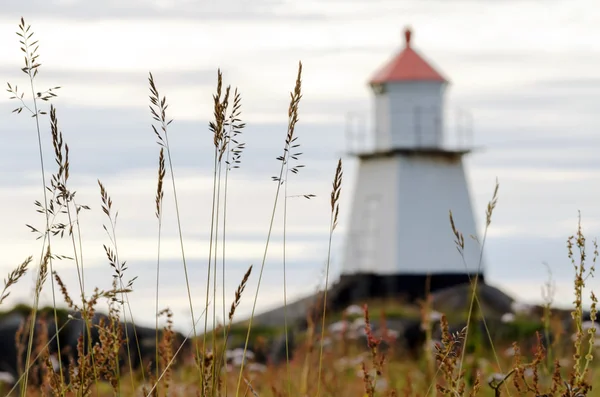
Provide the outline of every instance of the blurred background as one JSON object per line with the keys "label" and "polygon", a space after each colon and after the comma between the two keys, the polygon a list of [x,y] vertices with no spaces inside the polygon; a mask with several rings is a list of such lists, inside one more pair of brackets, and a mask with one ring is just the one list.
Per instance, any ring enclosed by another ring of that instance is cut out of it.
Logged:
{"label": "blurred background", "polygon": [[[120,258],[127,261],[126,280],[138,275],[130,301],[138,322],[153,324],[156,266],[157,221],[154,215],[158,151],[149,110],[148,71],[152,72],[160,92],[169,102],[168,117],[175,119],[169,130],[185,246],[197,313],[204,306],[211,212],[213,152],[212,136],[208,129],[219,67],[226,83],[241,90],[245,149],[240,168],[229,175],[226,292],[229,302],[248,265],[256,266],[237,315],[248,316],[251,310],[276,187],[270,176],[278,174],[287,125],[287,111],[300,60],[303,64],[303,90],[297,134],[305,169],[290,178],[288,196],[315,194],[315,199],[289,198],[287,228],[288,300],[307,295],[323,284],[329,222],[329,195],[337,159],[345,154],[348,113],[362,114],[367,126],[371,123],[372,95],[366,81],[404,45],[403,27],[411,26],[413,47],[452,81],[447,94],[449,111],[457,107],[471,114],[474,145],[482,148],[468,157],[465,164],[480,232],[484,227],[486,203],[492,196],[496,177],[500,183],[499,200],[485,246],[487,282],[526,302],[540,302],[549,264],[556,284],[556,304],[563,307],[572,303],[572,266],[567,258],[566,239],[576,231],[578,210],[589,241],[600,232],[599,144],[600,54],[600,11],[592,1],[492,1],[404,0],[238,1],[128,0],[93,2],[70,0],[3,0],[0,16],[0,80],[27,89],[27,76],[20,71],[23,61],[16,31],[22,15],[40,40],[38,90],[61,85],[55,104],[63,137],[70,147],[72,189],[77,191],[77,202],[93,208],[81,216],[87,294],[95,287],[109,288],[113,276],[101,245],[110,243],[102,225],[108,222],[101,210],[97,178],[103,182],[118,212],[117,241]],[[35,212],[34,200],[42,200],[37,140],[33,118],[10,113],[18,104],[6,93],[0,97],[0,131],[4,150],[0,158],[1,272],[4,276],[30,254],[39,259],[41,244],[24,224],[43,227],[43,216]],[[189,314],[171,185],[166,179],[161,263],[160,306],[173,308],[177,328],[188,330]],[[283,303],[282,236],[284,215],[279,207],[256,311],[275,307]],[[345,157],[340,226],[335,232],[332,259],[333,279],[338,272],[356,166],[354,159]],[[31,272],[13,291],[4,308],[19,302],[30,303],[35,273]],[[79,289],[73,262],[54,262],[73,297]],[[42,125],[48,172],[54,171],[49,123],[45,118]],[[70,253],[70,242],[54,239],[55,253]],[[53,301],[49,282],[43,293],[43,305]],[[595,289],[599,283],[592,279],[586,285]]]}

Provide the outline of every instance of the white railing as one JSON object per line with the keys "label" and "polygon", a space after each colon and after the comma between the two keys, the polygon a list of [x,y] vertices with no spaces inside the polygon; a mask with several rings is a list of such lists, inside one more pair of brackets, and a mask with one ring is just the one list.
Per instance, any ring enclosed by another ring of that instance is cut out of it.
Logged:
{"label": "white railing", "polygon": [[[424,110],[417,107],[403,114],[395,113],[405,121],[404,126],[410,130],[408,135],[403,131],[402,136],[410,139],[411,143],[393,144],[386,148],[376,147],[375,134],[375,124],[373,116],[365,112],[352,112],[347,114],[346,121],[346,152],[357,154],[396,149],[417,149],[421,148],[447,150],[467,150],[473,147],[473,119],[471,113],[461,108],[455,108],[446,112],[443,125],[439,119],[438,112],[430,110]],[[433,141],[442,143],[434,147],[429,143]]]}

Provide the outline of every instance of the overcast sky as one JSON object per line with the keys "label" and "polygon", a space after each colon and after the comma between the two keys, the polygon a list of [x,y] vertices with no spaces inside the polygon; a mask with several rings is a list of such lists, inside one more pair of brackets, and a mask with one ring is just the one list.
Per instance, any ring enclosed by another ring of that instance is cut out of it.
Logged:
{"label": "overcast sky", "polygon": [[[102,244],[108,243],[96,180],[101,178],[119,211],[118,236],[119,254],[129,265],[125,278],[139,275],[131,301],[140,322],[153,323],[157,232],[154,204],[158,147],[149,123],[147,74],[151,70],[162,93],[168,95],[171,139],[185,243],[197,314],[204,302],[212,180],[212,138],[207,129],[218,67],[223,71],[225,83],[239,87],[243,96],[243,120],[247,122],[242,168],[231,174],[229,187],[226,305],[248,265],[256,266],[239,313],[250,314],[276,186],[269,178],[277,173],[286,130],[289,91],[293,88],[299,59],[303,62],[303,96],[297,130],[306,168],[290,180],[288,195],[315,193],[315,200],[290,199],[287,244],[289,262],[288,293],[291,299],[311,292],[320,282],[327,251],[329,193],[337,158],[345,152],[345,117],[350,111],[370,118],[372,95],[366,83],[369,77],[403,45],[403,28],[412,25],[414,47],[451,79],[447,111],[451,116],[457,108],[469,111],[474,119],[475,145],[482,147],[466,160],[467,174],[479,224],[483,226],[486,205],[493,191],[496,176],[500,182],[500,196],[485,248],[488,281],[522,300],[539,301],[546,276],[545,261],[551,268],[557,283],[557,303],[568,304],[572,299],[572,268],[566,254],[566,238],[576,231],[578,209],[582,211],[584,231],[590,241],[600,233],[598,136],[600,90],[600,12],[593,1],[415,1],[351,0],[253,1],[129,0],[90,2],[74,0],[4,0],[0,16],[0,80],[27,88],[16,30],[21,15],[31,24],[40,42],[38,89],[60,85],[57,111],[64,138],[70,146],[72,186],[81,201],[94,209],[82,215],[86,286],[109,287],[112,273],[103,255]],[[5,149],[0,157],[0,206],[3,212],[1,274],[6,274],[29,254],[38,259],[41,246],[24,224],[42,225],[43,217],[35,213],[33,203],[42,197],[35,125],[29,116],[10,114],[16,103],[0,95],[0,127]],[[188,309],[170,184],[166,188],[160,305],[173,307],[178,323],[187,325]],[[282,300],[282,212],[278,213],[256,310],[277,306]],[[356,164],[346,156],[340,227],[334,240],[332,270],[337,276]],[[29,299],[33,274],[15,288],[7,305]],[[78,288],[72,263],[55,263],[74,296]],[[42,122],[48,167],[53,167],[48,121]],[[70,254],[68,242],[54,239],[58,253]],[[52,296],[48,283],[43,298],[48,303]]]}

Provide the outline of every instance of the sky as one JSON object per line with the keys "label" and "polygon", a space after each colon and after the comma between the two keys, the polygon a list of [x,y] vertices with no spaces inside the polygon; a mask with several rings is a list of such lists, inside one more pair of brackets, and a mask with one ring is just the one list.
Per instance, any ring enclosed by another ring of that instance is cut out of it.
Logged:
{"label": "sky", "polygon": [[[600,233],[598,146],[600,41],[600,13],[590,0],[512,1],[433,0],[421,1],[349,0],[293,1],[259,0],[195,1],[111,0],[93,3],[75,0],[5,0],[0,14],[0,80],[27,89],[16,29],[22,15],[40,40],[40,70],[35,82],[37,90],[61,85],[55,104],[62,133],[70,148],[72,189],[77,191],[77,201],[93,208],[81,214],[86,293],[93,287],[108,288],[113,276],[101,246],[111,243],[102,226],[109,221],[100,209],[98,178],[105,185],[119,214],[116,232],[119,256],[129,264],[124,279],[138,276],[129,300],[137,322],[154,323],[158,225],[153,211],[159,148],[151,129],[147,77],[150,70],[169,104],[170,138],[184,242],[195,314],[201,313],[205,302],[212,192],[213,140],[208,128],[219,67],[226,85],[238,87],[242,95],[242,120],[248,124],[242,136],[246,145],[241,168],[229,174],[226,240],[226,307],[248,266],[255,265],[238,312],[241,317],[251,313],[277,185],[270,180],[277,172],[286,132],[289,92],[293,89],[299,60],[303,65],[303,90],[297,134],[305,168],[289,179],[287,196],[316,194],[312,201],[290,196],[287,203],[286,251],[288,300],[303,296],[321,286],[328,252],[329,196],[337,159],[343,157],[344,169],[340,222],[332,242],[330,277],[333,282],[341,270],[340,257],[354,184],[356,161],[346,155],[347,114],[355,113],[372,126],[372,94],[367,84],[369,77],[403,46],[403,28],[413,27],[413,46],[450,79],[446,111],[453,116],[458,108],[472,115],[475,151],[464,161],[480,235],[484,228],[486,206],[493,193],[496,177],[500,183],[499,198],[484,248],[487,280],[523,302],[540,302],[548,264],[556,284],[555,303],[567,306],[573,299],[572,284],[573,268],[567,256],[566,241],[577,229],[578,210],[589,242]],[[43,216],[35,212],[34,201],[43,199],[35,122],[25,114],[10,114],[17,104],[6,91],[0,98],[0,130],[5,150],[0,159],[0,204],[4,226],[0,231],[3,251],[0,273],[6,274],[31,254],[38,262],[42,245],[24,224],[42,226]],[[170,306],[181,329],[189,327],[189,311],[171,183],[167,177],[160,261],[159,307]],[[283,300],[283,214],[280,200],[256,305],[256,312],[280,305]],[[79,293],[74,263],[65,260],[52,263],[74,297]],[[6,305],[31,301],[34,271],[13,289]],[[48,119],[42,119],[42,136],[47,172],[54,171]],[[55,253],[72,254],[70,239],[52,239]],[[42,295],[43,304],[52,301],[51,283],[47,283]],[[217,289],[217,317],[222,320],[222,288]],[[597,289],[599,282],[592,278],[586,286]],[[451,116],[446,126],[449,134],[454,128]]]}

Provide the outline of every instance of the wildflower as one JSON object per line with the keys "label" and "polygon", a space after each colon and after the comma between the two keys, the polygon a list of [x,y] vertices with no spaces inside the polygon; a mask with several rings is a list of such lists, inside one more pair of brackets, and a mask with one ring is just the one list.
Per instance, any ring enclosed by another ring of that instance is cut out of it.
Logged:
{"label": "wildflower", "polygon": [[504,323],[510,323],[514,322],[516,317],[515,314],[511,313],[506,313],[502,315],[501,320]]}

